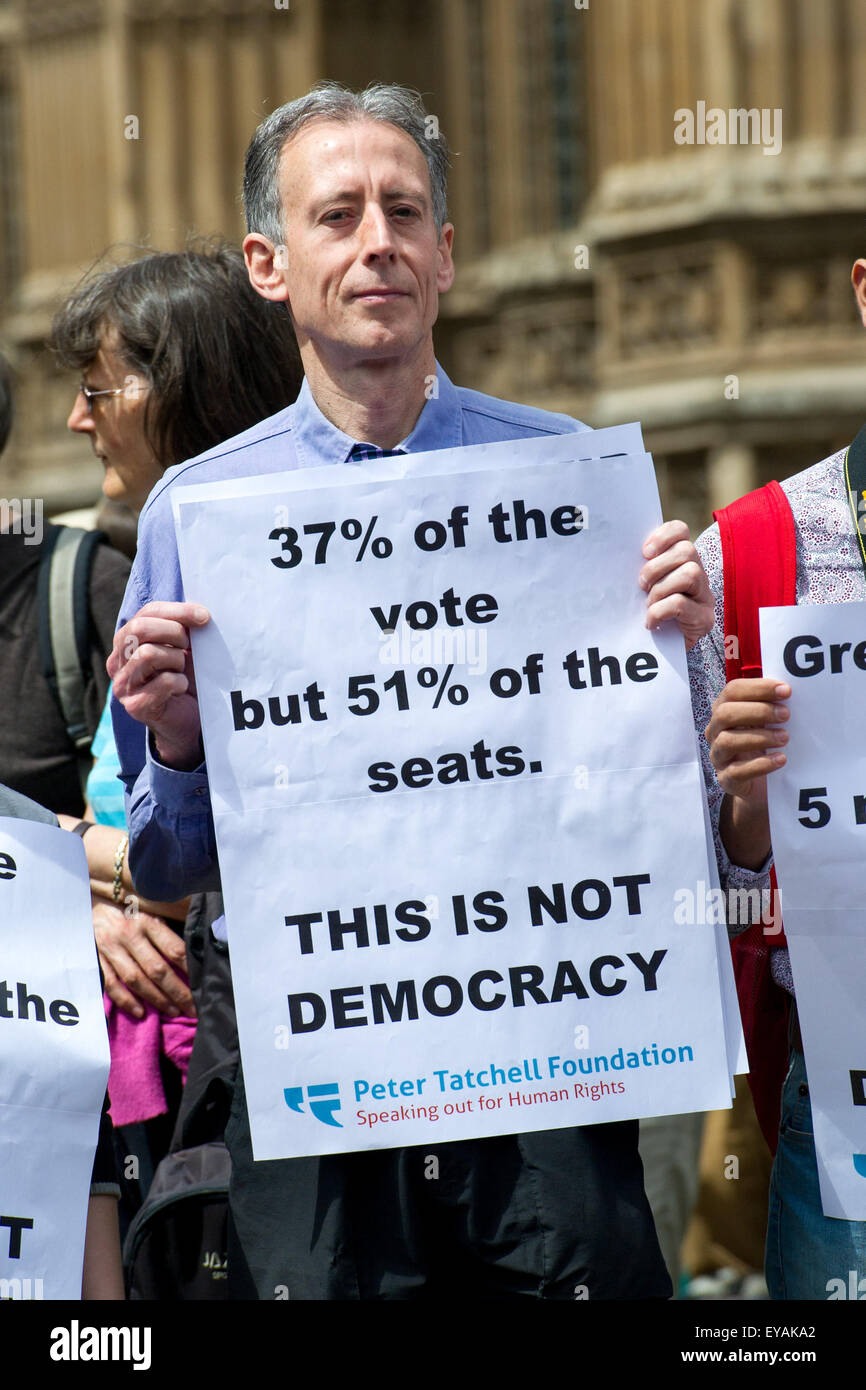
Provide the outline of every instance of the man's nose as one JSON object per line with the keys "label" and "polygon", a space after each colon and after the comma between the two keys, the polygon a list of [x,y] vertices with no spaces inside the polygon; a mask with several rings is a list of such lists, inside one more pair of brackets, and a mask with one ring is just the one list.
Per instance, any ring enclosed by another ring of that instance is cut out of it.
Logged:
{"label": "man's nose", "polygon": [[80,389],[76,393],[74,404],[67,420],[67,429],[76,432],[87,432],[93,428],[93,421],[88,409],[87,403],[83,394]]}
{"label": "man's nose", "polygon": [[395,239],[391,224],[386,214],[380,205],[371,203],[366,206],[361,225],[363,255],[368,256],[383,256],[392,255],[395,250]]}

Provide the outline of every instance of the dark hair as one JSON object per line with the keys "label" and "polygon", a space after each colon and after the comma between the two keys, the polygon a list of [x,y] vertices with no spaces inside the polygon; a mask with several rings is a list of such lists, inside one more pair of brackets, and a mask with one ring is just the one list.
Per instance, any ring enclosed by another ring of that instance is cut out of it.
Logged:
{"label": "dark hair", "polygon": [[11,430],[14,412],[13,407],[12,378],[11,368],[4,356],[0,353],[0,455],[6,447]]}
{"label": "dark hair", "polygon": [[105,533],[111,546],[132,560],[136,558],[138,521],[138,511],[128,504],[119,500],[103,497],[97,508],[95,519],[95,529]]}
{"label": "dark hair", "polygon": [[166,467],[195,456],[241,432],[295,400],[303,377],[288,307],[263,299],[251,286],[240,250],[221,242],[197,250],[154,254],[108,269],[92,268],[54,319],[49,343],[61,365],[82,371],[92,363],[107,334],[116,332],[115,350],[132,371],[142,374],[151,386],[144,414],[144,429],[152,448]]}
{"label": "dark hair", "polygon": [[320,81],[304,96],[278,108],[259,125],[252,138],[246,154],[243,188],[248,231],[264,234],[276,245],[282,243],[284,234],[279,185],[279,161],[286,143],[309,121],[320,119],[345,122],[375,120],[394,125],[410,136],[424,155],[430,179],[433,217],[438,234],[447,218],[446,189],[449,154],[447,142],[439,130],[437,117],[428,114],[419,93],[395,84],[372,83],[363,92],[356,92],[335,81]]}

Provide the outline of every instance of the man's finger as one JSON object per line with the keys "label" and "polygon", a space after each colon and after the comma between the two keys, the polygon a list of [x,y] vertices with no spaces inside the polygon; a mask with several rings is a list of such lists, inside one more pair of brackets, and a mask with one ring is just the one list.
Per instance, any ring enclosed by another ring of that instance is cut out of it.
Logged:
{"label": "man's finger", "polygon": [[785,682],[765,677],[758,678],[739,678],[727,684],[713,703],[713,710],[724,704],[740,702],[786,700],[791,696],[791,686]]}
{"label": "man's finger", "polygon": [[683,564],[694,563],[703,570],[697,550],[689,540],[683,540],[678,542],[655,558],[647,561],[642,567],[639,576],[639,586],[645,590],[650,590],[652,586]]}
{"label": "man's finger", "polygon": [[724,770],[731,765],[744,759],[766,751],[768,755],[777,750],[781,750],[788,741],[788,734],[782,730],[759,729],[750,730],[723,731],[714,738],[710,747],[710,760],[717,771]]}
{"label": "man's finger", "polygon": [[166,672],[185,674],[186,666],[186,653],[180,649],[147,643],[119,670],[114,680],[115,687],[128,691],[140,690],[150,682],[154,677]]}
{"label": "man's finger", "polygon": [[649,606],[675,593],[681,593],[704,602],[711,601],[711,593],[703,568],[697,560],[685,560],[657,578],[653,583],[647,596],[647,602]]}
{"label": "man's finger", "polygon": [[187,677],[180,673],[164,672],[152,677],[144,686],[130,686],[128,682],[116,680],[114,684],[114,694],[132,717],[154,728],[161,720],[172,697],[189,693],[189,682]]}
{"label": "man's finger", "polygon": [[182,603],[153,602],[146,605],[120,628],[114,636],[112,651],[106,663],[109,674],[113,679],[123,667],[137,656],[140,648],[147,643],[180,648],[190,647],[188,628],[203,626],[209,619],[209,612],[199,605]]}
{"label": "man's finger", "polygon": [[712,628],[713,620],[712,608],[708,604],[679,593],[676,593],[654,604],[647,610],[646,627],[652,631],[666,621],[675,621],[680,629],[689,649]]}
{"label": "man's finger", "polygon": [[660,524],[647,538],[643,546],[643,554],[647,559],[651,559],[666,550],[672,545],[683,540],[689,541],[690,531],[688,525],[682,520],[673,520]]}
{"label": "man's finger", "polygon": [[775,725],[786,723],[790,717],[789,707],[781,703],[764,703],[744,701],[729,701],[714,705],[709,723],[706,729],[706,737],[711,741],[719,732],[738,728],[749,729],[758,727],[769,728]]}
{"label": "man's finger", "polygon": [[732,796],[748,796],[755,780],[769,775],[787,762],[786,754],[779,753],[733,763],[723,770],[718,771],[717,778],[722,789]]}
{"label": "man's finger", "polygon": [[147,617],[168,619],[186,626],[202,626],[210,620],[210,613],[201,605],[188,602],[152,601],[143,606],[135,617]]}

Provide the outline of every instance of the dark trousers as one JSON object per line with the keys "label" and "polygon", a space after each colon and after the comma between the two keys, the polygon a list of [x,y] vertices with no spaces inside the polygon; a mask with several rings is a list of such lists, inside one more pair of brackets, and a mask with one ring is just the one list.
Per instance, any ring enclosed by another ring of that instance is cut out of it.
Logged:
{"label": "dark trousers", "polygon": [[669,1298],[672,1292],[644,1192],[636,1121],[316,1158],[253,1163],[242,1074],[239,1069],[226,1139],[232,1158],[228,1263],[230,1297],[245,1299],[334,1299],[505,1298],[518,1295],[567,1300]]}

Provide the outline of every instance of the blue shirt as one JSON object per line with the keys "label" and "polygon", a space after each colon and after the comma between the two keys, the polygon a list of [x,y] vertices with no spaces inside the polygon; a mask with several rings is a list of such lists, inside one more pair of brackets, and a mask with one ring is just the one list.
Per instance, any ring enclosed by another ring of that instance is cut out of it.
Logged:
{"label": "blue shirt", "polygon": [[[337,428],[320,411],[305,380],[295,404],[201,455],[168,470],[148,498],[140,518],[138,550],[117,626],[121,626],[151,600],[180,601],[184,600],[169,492],[175,486],[280,472],[300,467],[345,464],[356,441]],[[129,861],[137,891],[152,900],[173,901],[193,892],[218,889],[219,877],[205,765],[186,773],[164,767],[153,754],[145,726],[134,721],[112,697],[112,715],[122,778],[127,792],[127,818],[130,836]],[[580,431],[587,427],[571,417],[512,403],[454,386],[437,363],[436,389],[429,397],[413,430],[398,446],[410,453]]]}

